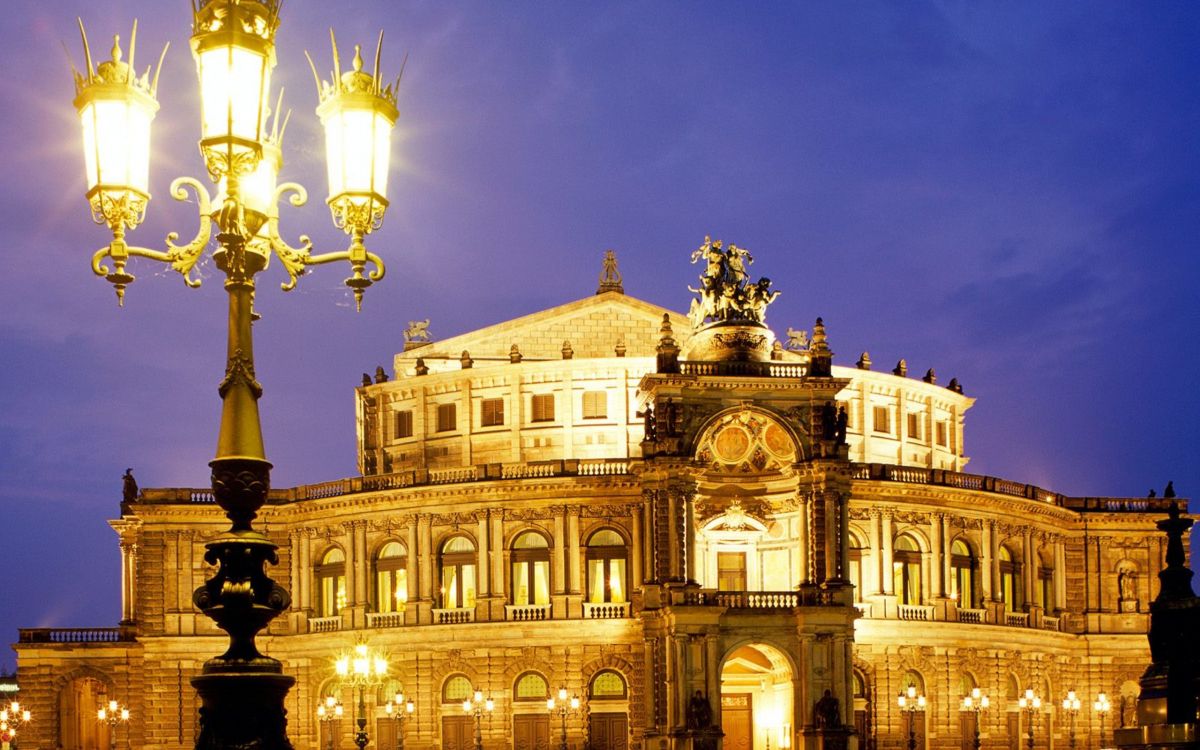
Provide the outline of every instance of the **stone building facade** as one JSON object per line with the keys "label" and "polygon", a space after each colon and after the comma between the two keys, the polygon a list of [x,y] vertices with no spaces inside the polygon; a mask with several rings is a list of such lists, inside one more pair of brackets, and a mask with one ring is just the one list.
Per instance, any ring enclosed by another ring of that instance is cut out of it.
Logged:
{"label": "stone building facade", "polygon": [[[626,296],[610,275],[595,296],[438,342],[409,341],[393,362],[394,378],[367,379],[356,391],[360,476],[273,491],[257,523],[281,549],[272,577],[292,591],[291,607],[259,639],[297,680],[287,699],[290,737],[298,749],[350,748],[355,697],[337,686],[332,659],[362,640],[390,655],[391,678],[365,698],[372,746],[421,749],[468,750],[476,730],[461,701],[477,688],[496,703],[479,727],[486,750],[541,750],[565,737],[571,750],[702,750],[720,726],[727,750],[831,746],[902,749],[911,734],[921,748],[970,748],[976,715],[959,709],[962,697],[978,686],[992,699],[977,728],[984,748],[1020,750],[1032,724],[1035,748],[1099,745],[1102,719],[1090,706],[1100,691],[1112,701],[1105,732],[1131,720],[1137,678],[1147,661],[1147,613],[1165,551],[1153,524],[1167,508],[1162,500],[1070,497],[1015,481],[965,473],[962,430],[973,399],[934,377],[873,371],[865,354],[854,367],[834,366],[823,325],[779,345],[764,324],[719,326]],[[106,730],[94,719],[97,703],[114,697],[130,706],[133,719],[118,730],[118,745],[152,750],[193,746],[198,702],[188,680],[224,648],[224,636],[192,606],[192,592],[211,574],[203,544],[227,526],[208,489],[146,489],[113,520],[123,563],[123,620],[117,628],[21,631],[17,650],[23,700],[41,720],[29,728],[22,745],[73,750],[106,747]],[[551,719],[544,700],[561,687],[582,698],[579,712]],[[382,706],[400,688],[416,705],[411,719],[398,727]],[[331,694],[346,704],[345,720],[321,723],[316,709]],[[902,713],[896,695],[910,685],[928,698],[922,712]],[[1069,689],[1085,704],[1073,724],[1058,705]],[[1040,712],[1022,712],[1016,701],[1029,688],[1044,700]]]}

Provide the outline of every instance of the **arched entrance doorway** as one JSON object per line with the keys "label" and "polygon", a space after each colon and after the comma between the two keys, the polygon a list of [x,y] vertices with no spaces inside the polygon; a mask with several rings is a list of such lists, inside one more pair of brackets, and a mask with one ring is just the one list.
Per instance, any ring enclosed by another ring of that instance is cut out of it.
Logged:
{"label": "arched entrance doorway", "polygon": [[723,743],[724,750],[785,750],[793,746],[793,674],[789,661],[779,649],[763,643],[754,643],[740,646],[727,655],[721,670],[721,725],[725,735]]}
{"label": "arched entrance doorway", "polygon": [[109,726],[96,718],[96,712],[107,700],[106,686],[98,679],[91,677],[78,677],[67,682],[62,688],[58,697],[59,719],[59,745],[64,750],[106,750],[110,747]]}

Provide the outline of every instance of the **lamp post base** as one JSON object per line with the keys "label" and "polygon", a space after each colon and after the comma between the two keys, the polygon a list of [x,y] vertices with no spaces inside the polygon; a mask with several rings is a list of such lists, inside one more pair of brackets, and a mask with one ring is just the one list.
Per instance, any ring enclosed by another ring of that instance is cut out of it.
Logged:
{"label": "lamp post base", "polygon": [[292,677],[280,674],[246,672],[201,675],[190,680],[203,703],[199,711],[200,733],[196,743],[196,750],[231,750],[253,747],[257,750],[293,750],[286,732],[285,696],[295,681]]}

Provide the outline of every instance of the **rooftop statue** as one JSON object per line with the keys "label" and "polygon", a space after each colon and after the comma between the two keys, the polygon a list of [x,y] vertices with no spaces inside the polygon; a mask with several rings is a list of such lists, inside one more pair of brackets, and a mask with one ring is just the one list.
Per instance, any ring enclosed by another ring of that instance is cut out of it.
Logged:
{"label": "rooftop statue", "polygon": [[726,248],[720,240],[715,241],[706,236],[704,244],[691,255],[692,264],[703,261],[706,267],[700,277],[700,289],[688,288],[701,296],[693,300],[688,315],[694,328],[700,328],[707,321],[764,324],[766,307],[777,298],[780,292],[770,290],[771,281],[764,277],[755,282],[750,282],[747,269],[753,262],[753,258],[747,249],[730,244]]}
{"label": "rooftop statue", "polygon": [[428,342],[431,340],[429,332],[430,318],[423,321],[409,321],[408,327],[403,332],[404,340],[406,343],[411,342]]}

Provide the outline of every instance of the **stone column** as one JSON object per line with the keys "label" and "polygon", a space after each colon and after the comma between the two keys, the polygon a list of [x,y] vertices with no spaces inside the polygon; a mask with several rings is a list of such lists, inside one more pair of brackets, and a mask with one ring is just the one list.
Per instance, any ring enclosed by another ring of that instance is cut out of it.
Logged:
{"label": "stone column", "polygon": [[506,597],[504,581],[504,571],[503,518],[500,512],[490,514],[491,534],[493,542],[491,546],[493,556],[491,568],[492,577],[491,594],[503,601]]}
{"label": "stone column", "polygon": [[120,544],[122,563],[121,569],[122,577],[121,583],[122,601],[122,624],[133,624],[136,620],[136,567],[137,545],[133,541],[122,538]]}
{"label": "stone column", "polygon": [[931,552],[930,563],[930,581],[931,597],[940,598],[944,596],[944,568],[943,561],[946,557],[944,547],[945,543],[943,530],[944,516],[938,512],[931,515],[930,528],[930,546]]}
{"label": "stone column", "polygon": [[[301,531],[293,529],[288,532],[289,544],[289,558],[290,562],[288,588],[292,594],[291,611],[299,611],[302,607],[300,592],[300,545]],[[185,571],[180,571],[181,575]]]}
{"label": "stone column", "polygon": [[564,594],[566,589],[565,564],[566,551],[565,506],[555,506],[553,512],[553,534],[552,567],[553,574],[552,587],[552,593],[558,595]]}
{"label": "stone column", "polygon": [[568,509],[567,522],[567,558],[566,563],[568,586],[568,593],[573,594],[580,594],[582,590],[581,586],[582,578],[581,574],[580,535],[580,506],[572,506]]}
{"label": "stone column", "polygon": [[309,529],[303,527],[300,531],[299,541],[300,547],[299,557],[300,579],[298,589],[300,604],[300,609],[307,611],[312,609],[311,596],[312,579],[311,544],[311,535]]}
{"label": "stone column", "polygon": [[1002,580],[1000,572],[999,549],[999,537],[994,522],[986,522],[985,528],[990,532],[987,537],[988,541],[987,554],[989,577],[990,575],[993,601],[1000,601],[1002,596],[1001,588]]}
{"label": "stone column", "polygon": [[1024,560],[1023,577],[1024,601],[1026,610],[1033,606],[1034,598],[1034,583],[1036,579],[1038,564],[1038,557],[1034,547],[1031,527],[1026,527],[1023,531],[1023,554]]}
{"label": "stone column", "polygon": [[417,618],[418,607],[417,602],[421,597],[420,589],[421,559],[418,553],[417,519],[411,516],[407,519],[406,538],[406,566],[407,588],[406,594],[409,604],[406,608],[405,619],[406,624],[416,624],[420,621]]}
{"label": "stone column", "polygon": [[[353,606],[356,602],[358,556],[355,541],[355,522],[347,522],[342,525],[343,533],[341,537],[342,547],[345,552],[344,571],[347,596],[347,609]],[[344,627],[353,628],[353,622],[350,620],[343,623]]]}
{"label": "stone column", "polygon": [[678,534],[681,510],[677,495],[672,489],[667,490],[665,494],[665,500],[667,504],[668,541],[667,550],[669,551],[664,572],[668,580],[676,580],[683,576],[680,566],[680,557],[679,550],[686,543]]}
{"label": "stone column", "polygon": [[420,607],[422,611],[430,607],[434,597],[434,589],[433,585],[436,563],[435,555],[432,545],[431,517],[427,514],[419,514],[417,518],[417,533],[419,549],[419,565],[420,569],[419,586],[419,595]]}
{"label": "stone column", "polygon": [[875,594],[884,594],[883,577],[881,573],[882,543],[881,513],[877,510],[872,508],[869,512],[870,526],[870,537],[867,543],[869,550],[871,565],[864,567],[864,587],[866,591]]}
{"label": "stone column", "polygon": [[631,545],[629,571],[632,578],[630,585],[631,591],[640,590],[645,579],[643,565],[643,544],[642,521],[642,509],[635,505],[631,510],[630,515]]}
{"label": "stone column", "polygon": [[1066,565],[1065,546],[1062,536],[1055,538],[1054,544],[1055,566],[1054,574],[1055,610],[1063,610],[1066,605],[1066,582],[1067,574]]}
{"label": "stone column", "polygon": [[892,513],[884,510],[881,521],[880,554],[881,562],[882,590],[885,595],[893,595],[893,542]]}
{"label": "stone column", "polygon": [[365,521],[355,521],[354,537],[356,548],[356,566],[355,606],[366,606],[369,597],[370,571],[371,563],[366,541],[367,526]]}
{"label": "stone column", "polygon": [[477,535],[478,539],[477,552],[477,575],[478,599],[488,598],[490,589],[489,568],[489,547],[488,510],[480,510],[477,515]]}
{"label": "stone column", "polygon": [[683,557],[681,564],[683,568],[683,575],[688,583],[695,583],[700,576],[698,576],[698,566],[700,562],[696,553],[697,542],[696,537],[695,506],[695,493],[689,492],[684,495],[683,504],[685,511],[684,521],[685,527]]}
{"label": "stone column", "polygon": [[815,579],[814,571],[815,565],[814,552],[811,542],[811,531],[810,527],[811,519],[811,498],[808,493],[797,491],[797,497],[799,510],[798,515],[798,542],[800,550],[800,570],[801,584],[812,584]]}

